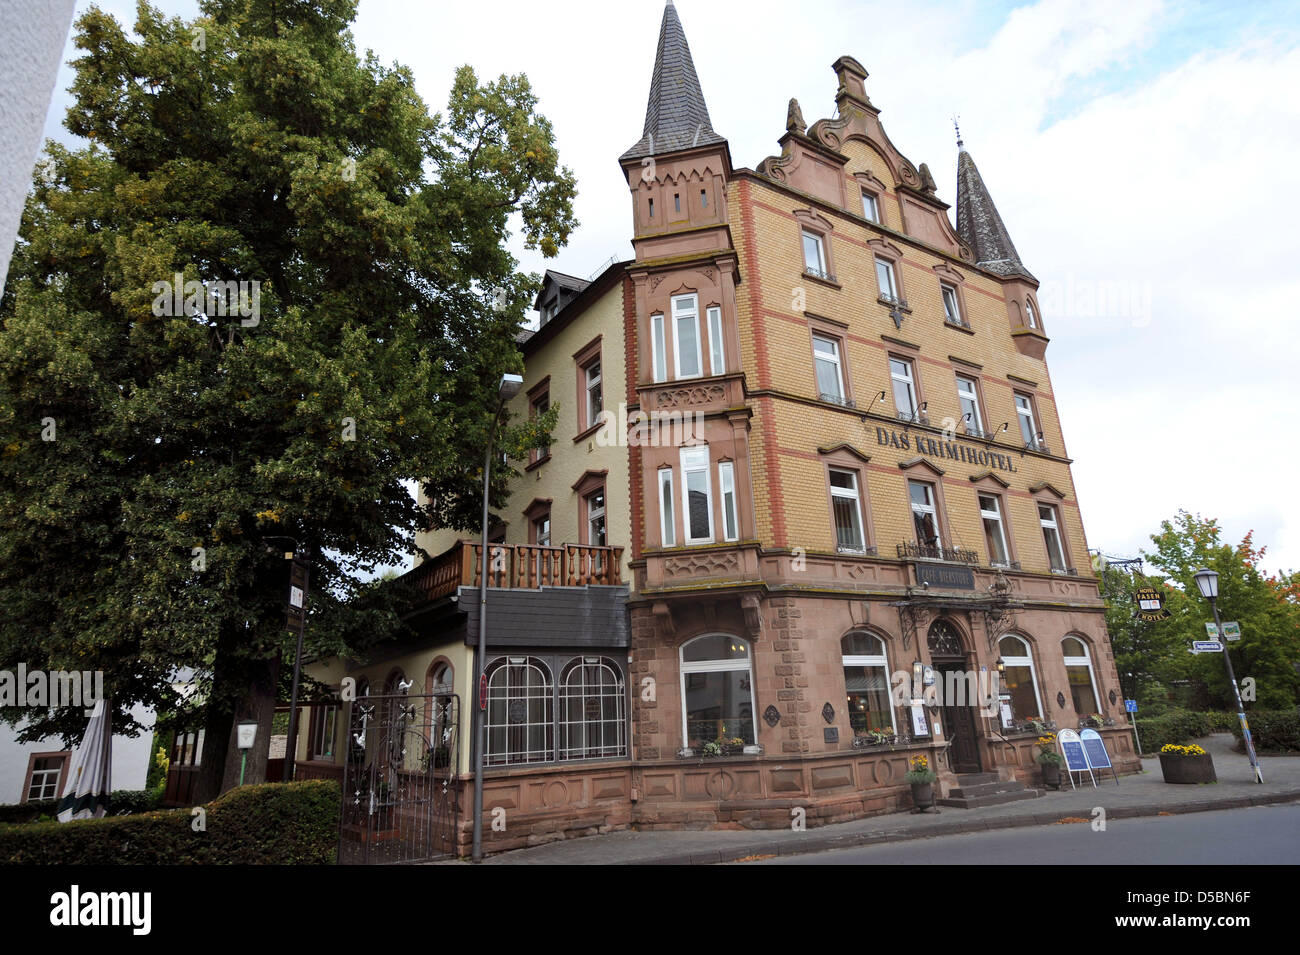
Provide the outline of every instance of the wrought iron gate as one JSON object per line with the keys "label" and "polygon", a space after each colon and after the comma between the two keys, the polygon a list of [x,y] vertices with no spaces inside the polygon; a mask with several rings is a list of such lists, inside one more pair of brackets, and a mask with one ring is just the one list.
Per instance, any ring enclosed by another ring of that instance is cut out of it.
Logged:
{"label": "wrought iron gate", "polygon": [[423,861],[455,853],[459,803],[457,772],[459,765],[460,709],[458,696],[448,693],[412,695],[398,693],[363,697],[349,704],[348,752],[344,771],[338,860],[341,864],[392,863]]}

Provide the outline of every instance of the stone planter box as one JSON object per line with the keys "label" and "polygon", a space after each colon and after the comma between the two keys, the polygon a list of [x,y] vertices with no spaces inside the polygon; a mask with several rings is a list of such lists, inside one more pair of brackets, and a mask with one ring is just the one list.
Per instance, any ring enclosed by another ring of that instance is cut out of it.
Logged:
{"label": "stone planter box", "polygon": [[1214,768],[1212,758],[1208,753],[1203,756],[1184,756],[1160,753],[1159,756],[1164,782],[1172,784],[1195,784],[1217,782],[1217,777]]}

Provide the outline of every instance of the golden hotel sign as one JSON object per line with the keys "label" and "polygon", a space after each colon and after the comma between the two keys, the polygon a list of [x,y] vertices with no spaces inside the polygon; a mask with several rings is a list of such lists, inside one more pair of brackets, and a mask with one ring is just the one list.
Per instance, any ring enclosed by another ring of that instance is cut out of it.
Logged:
{"label": "golden hotel sign", "polygon": [[1013,473],[1017,473],[1010,456],[980,447],[973,447],[959,442],[933,438],[920,434],[899,433],[891,429],[876,427],[878,445],[895,448],[902,451],[914,451],[926,457],[960,462]]}

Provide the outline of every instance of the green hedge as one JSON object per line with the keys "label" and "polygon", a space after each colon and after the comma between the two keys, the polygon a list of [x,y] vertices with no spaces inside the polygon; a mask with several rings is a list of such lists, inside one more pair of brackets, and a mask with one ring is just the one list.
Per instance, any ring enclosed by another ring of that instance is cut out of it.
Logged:
{"label": "green hedge", "polygon": [[266,784],[233,789],[206,806],[206,831],[195,831],[197,819],[189,809],[166,810],[61,824],[56,822],[0,827],[0,864],[135,864],[158,865],[195,864],[331,864],[335,861],[338,836],[340,789],[336,781],[313,780],[286,784]]}
{"label": "green hedge", "polygon": [[[111,815],[141,813],[159,809],[164,790],[160,788],[155,790],[121,790],[113,791],[110,796],[110,810]],[[41,821],[43,817],[48,817],[50,821],[57,813],[58,799],[51,799],[18,804],[0,805],[0,824],[21,824]]]}
{"label": "green hedge", "polygon": [[[1274,711],[1257,710],[1246,713],[1257,752],[1300,752],[1300,715],[1294,710],[1280,710]],[[1241,728],[1237,723],[1234,713],[1234,723],[1232,728],[1238,740],[1242,739]]]}
{"label": "green hedge", "polygon": [[1234,712],[1219,711],[1210,711],[1205,714],[1213,731],[1218,733],[1235,732],[1239,727],[1238,715]]}
{"label": "green hedge", "polygon": [[1144,754],[1157,754],[1163,745],[1170,744],[1185,744],[1193,740],[1210,735],[1213,731],[1208,714],[1182,710],[1171,710],[1161,715],[1148,719],[1142,719],[1140,715],[1137,722],[1138,732]]}

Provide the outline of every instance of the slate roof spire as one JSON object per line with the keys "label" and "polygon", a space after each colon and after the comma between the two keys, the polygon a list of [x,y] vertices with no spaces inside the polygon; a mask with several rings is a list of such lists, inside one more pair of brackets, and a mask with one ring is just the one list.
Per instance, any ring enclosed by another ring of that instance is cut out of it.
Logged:
{"label": "slate roof spire", "polygon": [[675,7],[670,0],[664,10],[646,112],[643,134],[640,140],[619,158],[624,161],[705,145],[726,143],[725,139],[713,130],[687,41]]}
{"label": "slate roof spire", "polygon": [[1001,275],[1033,278],[1023,264],[975,164],[959,138],[959,154],[957,176],[957,233],[970,248],[976,264]]}

